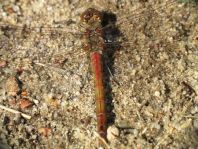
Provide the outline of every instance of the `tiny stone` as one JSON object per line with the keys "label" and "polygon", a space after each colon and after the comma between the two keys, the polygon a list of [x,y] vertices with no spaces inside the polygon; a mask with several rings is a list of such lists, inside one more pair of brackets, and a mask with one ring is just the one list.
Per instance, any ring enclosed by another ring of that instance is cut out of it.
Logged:
{"label": "tiny stone", "polygon": [[136,57],[135,57],[138,62],[141,60],[140,56],[136,55]]}
{"label": "tiny stone", "polygon": [[160,130],[161,126],[157,123],[155,123],[154,126],[157,130]]}
{"label": "tiny stone", "polygon": [[191,109],[191,114],[194,114],[198,112],[198,107],[195,107]]}
{"label": "tiny stone", "polygon": [[37,135],[32,135],[32,139],[36,139],[37,137]]}
{"label": "tiny stone", "polygon": [[3,67],[5,67],[7,63],[5,60],[1,60],[0,58],[0,68]]}
{"label": "tiny stone", "polygon": [[40,103],[39,102],[38,100],[33,100],[33,101],[36,105]]}
{"label": "tiny stone", "polygon": [[139,133],[137,129],[134,129],[133,132],[134,136],[138,136],[138,132]]}
{"label": "tiny stone", "polygon": [[61,103],[61,107],[67,107],[68,103],[67,101],[62,101]]}
{"label": "tiny stone", "polygon": [[119,135],[119,133],[120,133],[118,128],[114,126],[110,126],[107,130],[107,139],[110,141],[112,141],[116,139]]}
{"label": "tiny stone", "polygon": [[9,77],[6,81],[6,85],[5,83],[7,94],[8,92],[8,95],[14,96],[18,95],[17,94],[20,90],[19,83],[16,77],[10,76],[12,77]]}
{"label": "tiny stone", "polygon": [[31,133],[34,128],[31,126],[26,126],[26,131],[29,133]]}
{"label": "tiny stone", "polygon": [[4,11],[2,14],[3,17],[6,17],[7,15],[6,11],[5,13]]}
{"label": "tiny stone", "polygon": [[154,95],[157,97],[161,96],[160,95],[160,92],[159,91],[155,91]]}

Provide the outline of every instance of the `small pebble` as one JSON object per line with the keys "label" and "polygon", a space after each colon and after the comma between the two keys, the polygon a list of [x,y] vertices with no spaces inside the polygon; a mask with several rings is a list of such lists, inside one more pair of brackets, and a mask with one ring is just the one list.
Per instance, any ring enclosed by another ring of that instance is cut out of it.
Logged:
{"label": "small pebble", "polygon": [[1,60],[0,58],[0,69],[2,66],[2,68],[6,66],[7,64],[7,62],[5,60]]}
{"label": "small pebble", "polygon": [[39,102],[38,100],[33,100],[33,101],[36,105],[40,103]]}
{"label": "small pebble", "polygon": [[20,108],[23,109],[27,108],[33,105],[33,104],[30,100],[26,99],[20,99]]}
{"label": "small pebble", "polygon": [[2,12],[2,16],[5,17],[7,17],[7,13],[6,12]]}
{"label": "small pebble", "polygon": [[45,103],[50,106],[58,108],[57,107],[59,106],[60,102],[60,101],[51,94],[47,94],[49,95],[44,95]]}
{"label": "small pebble", "polygon": [[48,127],[42,127],[38,129],[38,132],[42,135],[46,137],[52,132],[52,129]]}
{"label": "small pebble", "polygon": [[9,77],[6,81],[6,85],[5,83],[7,94],[12,96],[16,96],[19,91],[20,91],[19,82],[16,77],[10,76],[12,77]]}
{"label": "small pebble", "polygon": [[22,97],[27,97],[28,95],[29,94],[25,91],[22,91],[21,94]]}
{"label": "small pebble", "polygon": [[160,97],[160,92],[159,91],[155,91],[154,95],[157,97]]}
{"label": "small pebble", "polygon": [[15,5],[11,8],[14,9],[12,10],[16,12],[20,10],[19,6]]}
{"label": "small pebble", "polygon": [[114,140],[118,137],[120,133],[118,128],[114,126],[110,126],[107,130],[107,138],[110,142]]}
{"label": "small pebble", "polygon": [[33,139],[37,139],[38,136],[36,135],[32,135],[31,138]]}

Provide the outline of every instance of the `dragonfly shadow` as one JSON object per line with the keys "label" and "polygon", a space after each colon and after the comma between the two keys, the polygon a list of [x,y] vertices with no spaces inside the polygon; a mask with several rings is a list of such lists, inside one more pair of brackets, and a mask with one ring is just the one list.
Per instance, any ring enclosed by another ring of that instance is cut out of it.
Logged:
{"label": "dragonfly shadow", "polygon": [[105,91],[106,103],[107,121],[107,125],[110,125],[114,123],[116,115],[115,114],[113,111],[114,107],[113,103],[112,88],[110,81],[112,79],[114,80],[113,76],[114,74],[114,63],[115,55],[116,51],[120,49],[120,44],[118,44],[117,40],[118,38],[121,34],[119,30],[115,25],[117,20],[116,15],[112,13],[103,11],[103,19],[102,23],[103,31],[103,38],[105,42],[104,44],[103,57],[103,63],[104,61],[103,67],[104,79]]}

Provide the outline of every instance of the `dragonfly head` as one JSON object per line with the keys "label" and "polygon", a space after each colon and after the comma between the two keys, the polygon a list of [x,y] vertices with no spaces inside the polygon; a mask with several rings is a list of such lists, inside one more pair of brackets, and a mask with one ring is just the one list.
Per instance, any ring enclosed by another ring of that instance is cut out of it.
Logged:
{"label": "dragonfly head", "polygon": [[102,13],[99,11],[93,8],[89,8],[84,12],[82,13],[81,17],[81,21],[84,26],[85,24],[85,28],[101,27],[102,17]]}

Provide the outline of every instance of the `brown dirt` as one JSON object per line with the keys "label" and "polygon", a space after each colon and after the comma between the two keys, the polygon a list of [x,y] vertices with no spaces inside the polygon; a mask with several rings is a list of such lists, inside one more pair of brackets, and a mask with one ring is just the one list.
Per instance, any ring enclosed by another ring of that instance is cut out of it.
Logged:
{"label": "brown dirt", "polygon": [[[76,33],[80,32],[79,15],[88,8],[92,7],[115,14],[117,18],[117,26],[122,34],[121,39],[123,46],[115,52],[114,57],[106,60],[114,76],[106,76],[106,92],[108,100],[107,105],[109,112],[110,125],[115,128],[108,131],[119,132],[117,136],[110,136],[106,148],[124,149],[129,148],[196,148],[198,136],[198,105],[198,34],[198,10],[196,4],[170,3],[164,8],[165,2],[147,1],[134,2],[128,1],[105,1],[101,0],[89,1],[78,0],[72,1],[51,0],[47,1],[40,0],[36,1],[4,1],[0,1],[0,23],[22,26],[25,24],[33,29],[5,28],[0,29],[0,104],[23,112],[32,116],[32,119],[28,120],[0,109],[0,148],[26,149],[55,148],[77,149],[82,148],[88,149],[97,147],[96,118],[93,83],[91,74],[89,70],[89,60],[85,53],[77,52],[80,48],[80,41]],[[13,85],[16,89],[17,96],[12,96],[5,86],[6,82],[10,77],[17,77]],[[20,109],[19,103],[20,99],[27,99],[35,104],[25,109]],[[42,26],[57,27],[56,32],[54,28],[39,28]],[[33,63],[31,61],[38,62],[44,66]],[[18,91],[19,87],[22,92]]]}

